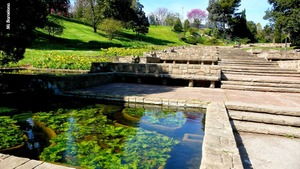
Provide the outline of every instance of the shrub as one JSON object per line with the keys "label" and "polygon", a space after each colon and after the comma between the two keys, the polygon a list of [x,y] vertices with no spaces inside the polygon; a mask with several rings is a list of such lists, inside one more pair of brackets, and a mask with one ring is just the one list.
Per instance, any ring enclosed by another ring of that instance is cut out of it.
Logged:
{"label": "shrub", "polygon": [[178,36],[179,40],[180,40],[185,42],[186,40],[185,33],[180,33]]}
{"label": "shrub", "polygon": [[111,19],[106,19],[100,24],[99,28],[107,34],[109,40],[112,40],[116,34],[118,34],[122,29],[122,22],[117,20]]}
{"label": "shrub", "polygon": [[193,36],[188,36],[186,39],[186,43],[192,44],[195,45],[199,42],[198,41],[197,37]]}

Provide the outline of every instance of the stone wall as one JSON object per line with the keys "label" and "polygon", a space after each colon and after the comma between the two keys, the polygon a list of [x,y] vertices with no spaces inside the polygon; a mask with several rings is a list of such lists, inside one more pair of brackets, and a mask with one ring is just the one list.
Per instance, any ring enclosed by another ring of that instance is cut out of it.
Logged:
{"label": "stone wall", "polygon": [[114,73],[97,73],[95,74],[69,75],[61,76],[51,75],[39,74],[41,75],[19,74],[0,74],[0,91],[32,91],[43,90],[52,92],[58,94],[62,91],[78,89],[91,87],[103,84],[110,83],[114,81]]}
{"label": "stone wall", "polygon": [[198,65],[173,64],[141,64],[119,63],[93,63],[92,65],[91,72],[113,72],[127,74],[127,75],[144,76],[166,77],[193,80],[200,80],[219,81],[221,77],[221,71],[218,66]]}
{"label": "stone wall", "polygon": [[294,60],[290,61],[277,61],[278,64],[280,68],[287,69],[294,69],[300,72],[300,60]]}

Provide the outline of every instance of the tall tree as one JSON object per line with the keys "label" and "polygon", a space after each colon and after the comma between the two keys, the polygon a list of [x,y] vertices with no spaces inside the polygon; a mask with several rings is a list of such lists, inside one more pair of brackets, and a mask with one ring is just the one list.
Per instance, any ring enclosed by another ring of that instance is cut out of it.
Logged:
{"label": "tall tree", "polygon": [[137,33],[137,35],[144,34],[148,33],[149,31],[149,27],[150,25],[147,17],[146,16],[144,11],[143,10],[144,6],[140,3],[137,1],[136,0],[136,4],[137,5],[133,6],[135,12],[135,16],[132,22],[131,21],[132,25],[133,31]]}
{"label": "tall tree", "polygon": [[150,13],[152,14],[149,14],[148,19],[149,17],[149,23],[152,25],[159,25],[158,19],[156,17],[154,13]]}
{"label": "tall tree", "polygon": [[160,25],[165,25],[166,24],[165,21],[168,14],[168,9],[164,8],[159,8],[154,12],[158,20]]}
{"label": "tall tree", "polygon": [[2,0],[0,4],[0,64],[5,64],[9,62],[15,62],[23,58],[25,51],[26,47],[28,47],[33,40],[34,36],[33,32],[36,27],[43,27],[46,21],[47,11],[46,4],[41,0]]}
{"label": "tall tree", "polygon": [[246,18],[246,12],[244,9],[241,13],[237,13],[234,18],[232,18],[230,22],[231,32],[230,32],[233,38],[247,38],[252,42],[256,42],[255,36],[256,32],[256,27],[255,23],[252,22],[248,22]]}
{"label": "tall tree", "polygon": [[186,19],[184,22],[184,24],[183,28],[184,32],[187,32],[190,28],[190,24],[189,20]]}
{"label": "tall tree", "polygon": [[226,27],[228,27],[231,20],[234,16],[235,13],[237,9],[240,5],[241,0],[210,0],[209,3],[209,5],[207,9],[209,13],[209,21],[212,26],[219,29],[219,31],[224,32],[226,31]]}
{"label": "tall tree", "polygon": [[279,35],[281,31],[282,32],[286,34],[290,37],[291,42],[295,45],[300,45],[300,35],[299,37],[300,29],[300,4],[299,0],[268,0],[269,2],[272,6],[271,10],[267,11],[266,16],[265,18],[275,25],[275,33],[276,31]]}

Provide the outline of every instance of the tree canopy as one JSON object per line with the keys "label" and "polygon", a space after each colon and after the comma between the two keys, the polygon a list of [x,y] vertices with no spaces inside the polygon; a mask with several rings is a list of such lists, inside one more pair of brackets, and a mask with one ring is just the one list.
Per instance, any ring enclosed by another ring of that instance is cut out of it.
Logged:
{"label": "tree canopy", "polygon": [[[9,62],[15,62],[23,58],[25,51],[26,47],[28,47],[32,41],[34,37],[33,31],[34,31],[36,27],[43,27],[47,21],[46,16],[47,18],[47,8],[45,3],[41,0],[33,0],[35,1],[27,0],[5,0],[0,3],[0,27],[1,25],[0,32],[0,64],[5,64]],[[9,15],[7,12],[9,9]]]}
{"label": "tree canopy", "polygon": [[299,0],[269,0],[269,3],[273,6],[270,10],[266,12],[266,14],[265,18],[268,19],[275,25],[275,32],[284,33],[288,34],[292,43],[295,45],[300,45],[300,35],[299,37],[300,31],[300,4]]}

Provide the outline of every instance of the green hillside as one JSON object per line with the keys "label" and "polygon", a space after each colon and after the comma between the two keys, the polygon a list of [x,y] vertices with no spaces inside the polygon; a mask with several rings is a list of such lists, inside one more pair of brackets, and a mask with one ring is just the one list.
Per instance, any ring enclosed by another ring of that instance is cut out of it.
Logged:
{"label": "green hillside", "polygon": [[31,66],[41,68],[52,68],[75,69],[90,69],[90,62],[101,61],[110,61],[116,56],[141,55],[145,52],[155,49],[160,49],[172,46],[184,45],[184,42],[179,41],[177,33],[173,32],[171,27],[159,26],[151,26],[148,35],[137,37],[134,32],[125,29],[114,39],[110,42],[104,33],[100,31],[94,34],[92,27],[73,21],[59,17],[59,21],[64,28],[63,34],[54,36],[49,36],[45,30],[39,29],[36,31],[38,38],[33,43],[31,47],[26,50],[25,58],[14,65],[21,66]]}

